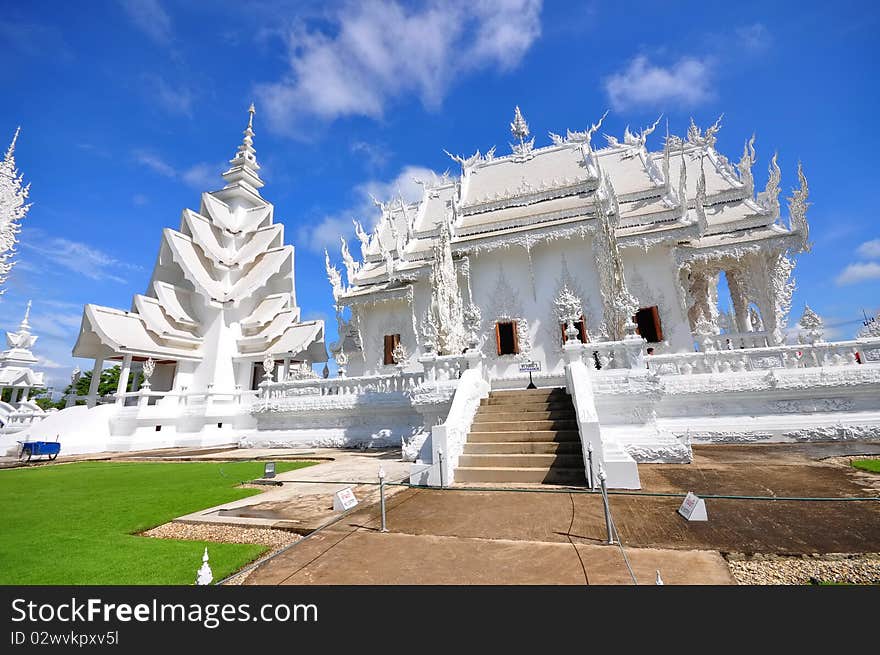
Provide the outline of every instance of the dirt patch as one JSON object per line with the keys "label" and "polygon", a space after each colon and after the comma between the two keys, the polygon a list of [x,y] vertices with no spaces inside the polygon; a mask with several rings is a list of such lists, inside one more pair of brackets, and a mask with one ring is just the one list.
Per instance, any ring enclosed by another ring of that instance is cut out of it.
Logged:
{"label": "dirt patch", "polygon": [[823,556],[811,556],[789,557],[770,555],[749,557],[739,554],[728,554],[728,565],[738,584],[747,585],[799,585],[820,582],[828,582],[842,584],[880,584],[880,553],[861,555],[839,554],[830,554]]}

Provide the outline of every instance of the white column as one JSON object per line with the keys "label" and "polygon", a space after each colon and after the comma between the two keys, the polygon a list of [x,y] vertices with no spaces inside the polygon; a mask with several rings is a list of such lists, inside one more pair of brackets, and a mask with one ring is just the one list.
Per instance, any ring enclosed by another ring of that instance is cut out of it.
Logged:
{"label": "white column", "polygon": [[116,392],[117,396],[116,401],[116,405],[124,405],[125,401],[124,395],[126,392],[129,379],[132,360],[132,354],[126,354],[123,359],[120,371],[120,374]]}
{"label": "white column", "polygon": [[102,369],[103,371],[103,358],[96,358],[92,373],[87,400],[87,407],[93,407],[96,405],[98,390]]}
{"label": "white column", "polygon": [[283,362],[283,366],[279,374],[279,381],[282,382],[286,381],[288,379],[290,366],[290,356],[284,358]]}
{"label": "white column", "polygon": [[23,389],[19,387],[14,387],[11,394],[10,399],[11,404],[16,404],[20,402]]}
{"label": "white column", "polygon": [[27,402],[28,401],[30,397],[30,393],[32,389],[31,387],[27,387],[22,390],[23,402]]}
{"label": "white column", "polygon": [[134,367],[132,371],[132,382],[131,387],[132,391],[139,391],[139,386],[141,374],[141,368]]}

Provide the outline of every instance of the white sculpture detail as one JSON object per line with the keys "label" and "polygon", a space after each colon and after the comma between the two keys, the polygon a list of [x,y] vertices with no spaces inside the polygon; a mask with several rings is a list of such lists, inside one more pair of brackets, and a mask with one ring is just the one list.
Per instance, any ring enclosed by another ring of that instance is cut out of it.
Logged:
{"label": "white sculpture detail", "polygon": [[26,215],[31,205],[25,202],[29,196],[30,184],[22,186],[23,176],[16,168],[14,154],[16,143],[21,128],[17,128],[11,143],[0,165],[0,296],[6,291],[2,287],[13,267],[15,262],[11,260],[15,253],[15,246],[18,241],[17,236],[21,228],[20,222]]}
{"label": "white sculpture detail", "polygon": [[798,189],[793,190],[792,195],[788,200],[790,220],[790,230],[797,233],[800,237],[801,249],[805,251],[810,251],[812,246],[809,242],[809,227],[806,216],[809,205],[807,201],[809,193],[809,189],[806,177],[803,171],[802,165],[799,161],[797,173],[800,185]]}
{"label": "white sculpture detail", "polygon": [[528,141],[526,139],[530,133],[528,125],[521,112],[519,106],[516,106],[514,119],[510,124],[510,129],[512,136],[520,142],[511,144],[511,151],[516,155],[518,160],[526,160],[533,151],[535,138]]}
{"label": "white sculpture detail", "polygon": [[751,170],[756,161],[756,154],[754,145],[756,137],[754,133],[749,140],[745,142],[742,156],[737,166],[742,184],[747,189],[748,195],[747,197],[751,199],[754,195],[754,178]]}
{"label": "white sculpture detail", "polygon": [[341,253],[346,271],[346,275],[349,286],[355,286],[355,277],[360,269],[360,263],[356,262],[350,253],[347,242],[344,237],[340,237],[341,243]]}
{"label": "white sculpture detail", "polygon": [[823,340],[824,334],[824,325],[821,317],[817,314],[807,305],[805,305],[803,314],[799,322],[799,325],[803,332],[799,337],[799,342],[814,344]]}
{"label": "white sculpture detail", "polygon": [[334,301],[338,300],[344,289],[342,281],[341,275],[337,268],[331,264],[328,251],[325,248],[325,267],[329,282],[331,284]]}
{"label": "white sculpture detail", "polygon": [[143,379],[141,383],[141,389],[149,391],[151,387],[150,379],[154,372],[155,368],[155,361],[150,357],[143,363],[142,372]]}
{"label": "white sculpture detail", "polygon": [[210,585],[213,581],[213,573],[209,564],[209,559],[208,550],[206,546],[202,559],[202,564],[198,570],[195,584],[201,586]]}
{"label": "white sculpture detail", "polygon": [[430,308],[436,328],[436,345],[439,355],[460,354],[466,346],[466,337],[464,329],[463,302],[451,250],[451,237],[448,220],[441,223],[438,242],[434,249],[431,276],[432,295]]}

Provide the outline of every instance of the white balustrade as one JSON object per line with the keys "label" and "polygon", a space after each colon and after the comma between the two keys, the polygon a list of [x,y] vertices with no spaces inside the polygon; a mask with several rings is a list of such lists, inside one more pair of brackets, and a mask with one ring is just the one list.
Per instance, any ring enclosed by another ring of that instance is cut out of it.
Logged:
{"label": "white balustrade", "polygon": [[818,342],[814,344],[798,344],[742,349],[656,355],[645,357],[649,369],[661,375],[685,375],[697,373],[716,373],[821,367],[854,366],[862,364],[880,364],[880,339],[832,342]]}

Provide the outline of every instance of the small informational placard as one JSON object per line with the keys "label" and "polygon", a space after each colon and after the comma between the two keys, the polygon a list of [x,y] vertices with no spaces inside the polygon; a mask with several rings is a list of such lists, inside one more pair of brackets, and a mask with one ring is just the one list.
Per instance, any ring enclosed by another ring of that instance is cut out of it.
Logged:
{"label": "small informational placard", "polygon": [[519,372],[541,372],[541,363],[537,361],[527,361],[519,364]]}
{"label": "small informational placard", "polygon": [[708,519],[704,500],[696,495],[692,492],[688,492],[682,504],[678,510],[679,514],[689,521],[707,521]]}
{"label": "small informational placard", "polygon": [[264,468],[264,473],[263,478],[274,478],[276,474],[276,468],[274,462],[266,462]]}
{"label": "small informational placard", "polygon": [[359,502],[350,487],[337,491],[334,497],[333,507],[334,511],[346,511],[356,506]]}

